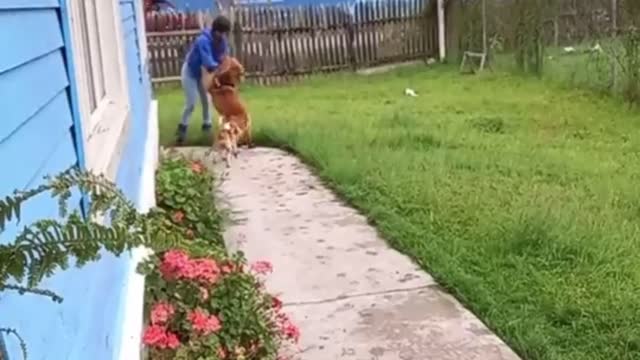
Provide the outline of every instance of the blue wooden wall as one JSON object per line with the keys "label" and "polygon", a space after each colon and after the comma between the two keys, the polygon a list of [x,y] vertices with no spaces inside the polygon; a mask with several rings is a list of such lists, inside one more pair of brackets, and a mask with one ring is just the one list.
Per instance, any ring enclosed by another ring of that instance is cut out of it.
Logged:
{"label": "blue wooden wall", "polygon": [[[15,189],[29,188],[40,183],[44,175],[57,173],[77,163],[78,159],[73,136],[73,105],[69,84],[74,78],[67,73],[62,22],[66,20],[62,18],[59,0],[0,0],[0,43],[3,47],[0,57],[0,107],[3,113],[0,123],[0,163],[3,167],[0,185],[0,196],[8,195]],[[15,327],[27,342],[30,360],[49,359],[113,359],[118,350],[122,323],[122,293],[127,282],[126,275],[131,263],[126,255],[119,259],[104,253],[102,260],[79,269],[71,268],[44,281],[41,287],[53,290],[64,297],[63,304],[56,304],[43,297],[5,293],[0,294],[0,327]],[[132,112],[129,136],[118,172],[117,183],[132,200],[137,200],[146,131],[146,114],[151,94],[145,67],[140,61],[133,0],[119,0],[127,47],[126,51]],[[36,219],[55,217],[57,213],[57,204],[45,196],[33,201],[23,210],[22,226]],[[20,359],[18,344],[10,336],[4,338],[10,360]],[[0,235],[0,242],[12,241],[19,227],[15,223]],[[71,200],[79,205],[79,195]]]}

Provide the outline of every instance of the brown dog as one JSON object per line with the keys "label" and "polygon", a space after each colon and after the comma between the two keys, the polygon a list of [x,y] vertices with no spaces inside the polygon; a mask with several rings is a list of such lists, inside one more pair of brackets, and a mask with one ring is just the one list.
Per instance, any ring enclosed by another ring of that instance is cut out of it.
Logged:
{"label": "brown dog", "polygon": [[235,58],[226,56],[223,60],[215,74],[210,74],[204,70],[203,75],[203,85],[208,91],[211,96],[214,107],[220,116],[218,126],[219,130],[215,140],[219,149],[226,151],[225,159],[229,167],[230,153],[237,157],[237,147],[243,145],[252,146],[251,127],[251,119],[246,109],[246,105],[240,99],[238,87],[244,76],[244,68]]}

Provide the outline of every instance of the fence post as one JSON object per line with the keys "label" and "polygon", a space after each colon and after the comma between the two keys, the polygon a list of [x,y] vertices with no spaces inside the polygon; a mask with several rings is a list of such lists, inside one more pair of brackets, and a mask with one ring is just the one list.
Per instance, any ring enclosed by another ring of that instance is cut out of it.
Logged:
{"label": "fence post", "polygon": [[445,17],[444,19],[445,11],[445,4],[443,0],[436,0],[437,11],[438,31],[438,53],[440,61],[444,61],[446,56],[445,37]]}
{"label": "fence post", "polygon": [[421,13],[423,25],[423,29],[424,36],[422,37],[424,54],[422,54],[424,57],[424,61],[427,62],[430,55],[430,49],[432,34],[431,12],[431,8],[428,6],[432,3],[426,0],[423,4],[424,8]]}
{"label": "fence post", "polygon": [[[243,38],[242,40],[243,35],[242,26],[238,18],[239,17],[234,16],[233,29],[234,37],[233,41],[233,45],[235,56],[240,62],[244,64],[245,60],[242,48]],[[235,12],[234,8],[231,12]]]}
{"label": "fence post", "polygon": [[355,23],[354,14],[346,11],[348,9],[344,8],[345,12],[349,15],[345,17],[348,37],[347,36],[348,42],[349,60],[352,70],[355,71],[357,70],[357,65],[356,52],[355,45],[356,47],[355,40],[356,36],[355,33],[356,29],[355,28]]}

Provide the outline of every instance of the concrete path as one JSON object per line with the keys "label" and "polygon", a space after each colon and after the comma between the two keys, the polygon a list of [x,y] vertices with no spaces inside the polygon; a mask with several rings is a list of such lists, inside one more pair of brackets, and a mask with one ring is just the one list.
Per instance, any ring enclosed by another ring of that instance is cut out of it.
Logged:
{"label": "concrete path", "polygon": [[301,351],[295,358],[305,360],[328,360],[337,359],[362,360],[518,360],[517,356],[473,315],[439,287],[430,276],[421,270],[406,257],[391,249],[359,213],[343,204],[296,158],[278,150],[262,149],[242,150],[238,159],[234,159],[219,188],[221,197],[231,211],[233,223],[226,229],[225,238],[230,248],[243,250],[250,261],[267,260],[274,264],[274,272],[266,285],[270,291],[281,296],[286,310],[301,328]]}

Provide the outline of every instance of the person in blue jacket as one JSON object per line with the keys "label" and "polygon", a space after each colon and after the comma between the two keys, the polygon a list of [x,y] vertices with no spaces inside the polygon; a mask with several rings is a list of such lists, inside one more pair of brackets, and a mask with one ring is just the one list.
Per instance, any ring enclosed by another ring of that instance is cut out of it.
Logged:
{"label": "person in blue jacket", "polygon": [[209,72],[215,72],[219,65],[223,56],[228,53],[228,42],[227,38],[231,28],[230,20],[223,16],[218,16],[214,20],[210,29],[205,29],[194,41],[185,59],[181,72],[181,80],[185,98],[185,105],[181,120],[177,130],[177,142],[180,144],[184,142],[187,132],[190,119],[195,107],[196,99],[199,96],[202,107],[203,121],[202,130],[207,133],[211,131],[212,122],[206,88],[204,89],[201,82],[202,68]]}

